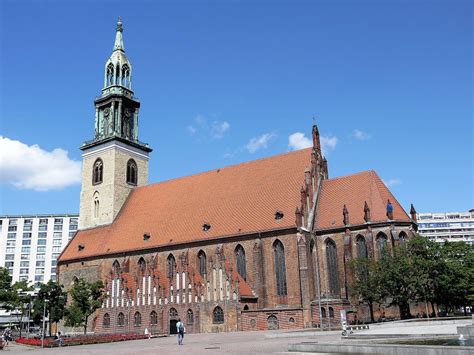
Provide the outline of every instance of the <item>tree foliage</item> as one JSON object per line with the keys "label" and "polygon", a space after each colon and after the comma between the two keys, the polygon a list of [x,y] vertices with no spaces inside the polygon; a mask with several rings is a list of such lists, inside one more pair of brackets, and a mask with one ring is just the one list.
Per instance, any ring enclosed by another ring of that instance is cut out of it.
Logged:
{"label": "tree foliage", "polygon": [[83,279],[78,279],[69,292],[71,296],[72,301],[71,305],[67,308],[66,315],[66,326],[83,326],[85,335],[87,331],[87,324],[89,316],[95,312],[95,310],[101,307],[105,294],[104,287],[102,281],[88,282]]}
{"label": "tree foliage", "polygon": [[51,336],[51,327],[52,323],[58,323],[63,318],[66,304],[67,302],[67,293],[63,290],[63,286],[51,280],[47,284],[42,284],[36,298],[33,309],[33,317],[36,323],[40,322],[43,315],[45,303],[46,301],[46,311],[49,321],[49,331]]}

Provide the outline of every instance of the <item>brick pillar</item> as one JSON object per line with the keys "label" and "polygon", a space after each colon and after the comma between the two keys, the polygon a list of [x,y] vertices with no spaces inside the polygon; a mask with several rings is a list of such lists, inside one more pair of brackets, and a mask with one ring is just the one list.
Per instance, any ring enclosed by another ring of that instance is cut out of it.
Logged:
{"label": "brick pillar", "polygon": [[348,265],[348,263],[352,258],[352,239],[350,233],[350,232],[347,228],[344,237],[344,289],[343,296],[344,294],[347,300],[348,296],[348,285],[352,283],[352,274]]}
{"label": "brick pillar", "polygon": [[369,225],[368,227],[366,237],[366,243],[368,251],[368,257],[371,258],[375,258],[375,254],[374,252],[375,248],[373,235],[372,233],[372,229]]}
{"label": "brick pillar", "polygon": [[311,303],[310,280],[310,275],[308,267],[308,260],[307,245],[306,240],[304,235],[300,233],[297,233],[298,259],[300,279],[300,283],[301,299],[303,311],[303,321],[304,327],[311,327]]}
{"label": "brick pillar", "polygon": [[257,307],[260,308],[265,308],[266,304],[265,283],[263,259],[263,252],[261,243],[261,239],[256,239],[254,244],[253,251],[253,268],[254,284],[254,288],[258,296],[258,300]]}

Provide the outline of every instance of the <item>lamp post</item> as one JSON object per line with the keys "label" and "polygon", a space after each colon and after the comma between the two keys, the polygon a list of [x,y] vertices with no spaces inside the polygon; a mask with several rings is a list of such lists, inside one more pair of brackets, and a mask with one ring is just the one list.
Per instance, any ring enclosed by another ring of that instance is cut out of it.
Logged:
{"label": "lamp post", "polygon": [[44,348],[44,344],[45,326],[46,308],[46,304],[50,301],[46,299],[44,301],[43,317],[42,334],[41,344],[42,348]]}

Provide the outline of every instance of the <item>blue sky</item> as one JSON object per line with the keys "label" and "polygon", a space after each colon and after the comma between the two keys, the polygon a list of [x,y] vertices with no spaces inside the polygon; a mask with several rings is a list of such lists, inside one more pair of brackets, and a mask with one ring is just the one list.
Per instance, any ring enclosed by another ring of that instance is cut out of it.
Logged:
{"label": "blue sky", "polygon": [[[94,111],[93,100],[102,87],[104,65],[112,50],[117,16],[123,16],[125,50],[132,63],[134,92],[141,102],[139,138],[154,148],[150,162],[150,183],[286,152],[303,145],[310,136],[313,115],[325,140],[325,149],[331,178],[370,169],[376,170],[405,208],[413,201],[419,212],[467,210],[474,207],[473,184],[473,69],[472,6],[469,1],[196,1],[161,2],[139,1],[132,3],[116,1],[5,1],[1,2],[0,112],[2,141],[0,152],[0,214],[77,213],[79,209],[81,144],[93,136]],[[55,167],[49,175],[43,171],[50,166]]]}

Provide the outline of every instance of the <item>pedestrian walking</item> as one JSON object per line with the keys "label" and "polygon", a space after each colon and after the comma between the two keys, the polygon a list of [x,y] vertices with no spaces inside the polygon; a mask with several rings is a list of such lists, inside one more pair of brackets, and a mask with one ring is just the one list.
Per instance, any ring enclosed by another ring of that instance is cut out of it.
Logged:
{"label": "pedestrian walking", "polygon": [[183,345],[183,342],[185,330],[184,323],[180,320],[182,319],[178,319],[178,321],[176,325],[178,334],[178,345]]}

